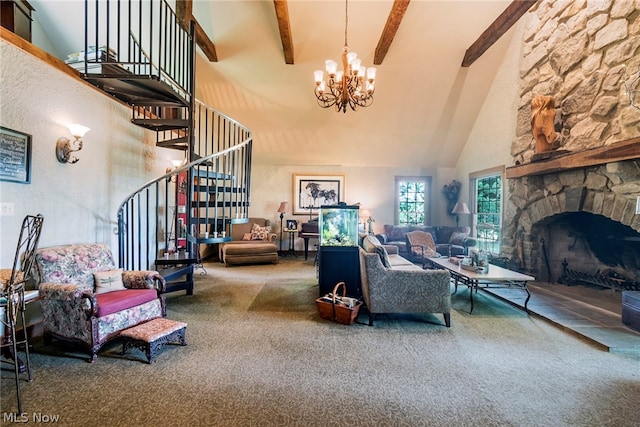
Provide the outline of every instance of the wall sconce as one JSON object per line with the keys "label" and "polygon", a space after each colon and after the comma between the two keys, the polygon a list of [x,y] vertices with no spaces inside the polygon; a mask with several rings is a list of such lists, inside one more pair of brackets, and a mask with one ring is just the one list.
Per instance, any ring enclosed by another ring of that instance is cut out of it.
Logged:
{"label": "wall sconce", "polygon": [[[166,170],[166,174],[168,174],[184,164],[185,164],[185,160],[174,160],[176,159],[172,160],[171,159],[172,167],[167,167]],[[178,177],[178,174],[174,174],[169,178],[171,182],[176,182]]]}
{"label": "wall sconce", "polygon": [[[59,162],[73,164],[79,161],[75,156],[71,157],[71,153],[82,149],[83,143],[82,138],[90,129],[90,128],[77,124],[69,124],[68,128],[72,136],[76,139],[72,142],[67,137],[62,137],[57,140],[56,149],[56,156]],[[72,148],[72,143],[76,148]]]}

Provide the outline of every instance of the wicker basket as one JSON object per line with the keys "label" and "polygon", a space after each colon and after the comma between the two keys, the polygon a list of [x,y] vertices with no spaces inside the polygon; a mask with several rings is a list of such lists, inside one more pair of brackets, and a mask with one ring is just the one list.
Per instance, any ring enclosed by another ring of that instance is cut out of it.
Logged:
{"label": "wicker basket", "polygon": [[321,298],[316,299],[316,303],[320,317],[324,319],[331,320],[341,324],[350,325],[354,323],[358,315],[359,310],[363,302],[359,301],[351,308],[336,299],[336,295],[340,287],[342,287],[342,296],[346,297],[346,287],[344,282],[339,282],[334,288],[332,293],[331,302]]}

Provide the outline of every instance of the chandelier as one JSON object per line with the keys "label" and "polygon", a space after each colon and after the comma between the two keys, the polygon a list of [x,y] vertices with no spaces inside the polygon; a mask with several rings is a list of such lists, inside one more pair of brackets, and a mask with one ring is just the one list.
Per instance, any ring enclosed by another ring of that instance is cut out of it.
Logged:
{"label": "chandelier", "polygon": [[323,70],[316,70],[314,74],[316,86],[315,93],[318,103],[323,109],[335,106],[336,110],[346,113],[347,106],[355,111],[360,107],[369,107],[373,101],[373,94],[375,90],[375,82],[376,68],[372,67],[367,68],[361,64],[361,60],[357,58],[357,53],[349,51],[347,40],[348,14],[347,0],[345,0],[345,41],[342,56],[343,71],[337,71],[338,63],[332,60],[325,60],[327,76],[325,81]]}

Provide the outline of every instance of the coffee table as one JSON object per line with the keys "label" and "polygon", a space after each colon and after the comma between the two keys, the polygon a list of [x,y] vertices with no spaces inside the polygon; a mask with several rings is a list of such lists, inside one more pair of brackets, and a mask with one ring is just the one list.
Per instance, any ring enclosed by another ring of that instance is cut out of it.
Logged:
{"label": "coffee table", "polygon": [[494,265],[489,264],[489,271],[486,273],[480,273],[464,269],[461,266],[450,261],[450,258],[426,258],[425,261],[435,267],[448,270],[455,282],[455,288],[454,293],[457,292],[458,282],[470,288],[470,302],[471,306],[470,313],[472,313],[474,305],[473,298],[473,293],[480,288],[503,287],[518,287],[524,289],[527,295],[524,305],[525,310],[527,310],[527,304],[531,296],[527,287],[527,282],[535,280],[534,277],[504,268]]}

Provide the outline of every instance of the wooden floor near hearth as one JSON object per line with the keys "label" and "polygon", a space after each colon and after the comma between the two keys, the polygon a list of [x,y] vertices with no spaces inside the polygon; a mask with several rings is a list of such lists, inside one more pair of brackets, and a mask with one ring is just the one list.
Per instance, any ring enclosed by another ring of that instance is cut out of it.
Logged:
{"label": "wooden floor near hearth", "polygon": [[[610,352],[640,354],[640,333],[625,326],[621,321],[621,293],[594,286],[569,286],[562,284],[554,284],[543,282],[533,282],[527,285],[532,296],[527,305],[530,314],[544,319],[566,330],[575,334],[596,346]],[[521,289],[511,288],[493,288],[486,291],[516,306],[523,308],[526,295]]]}

